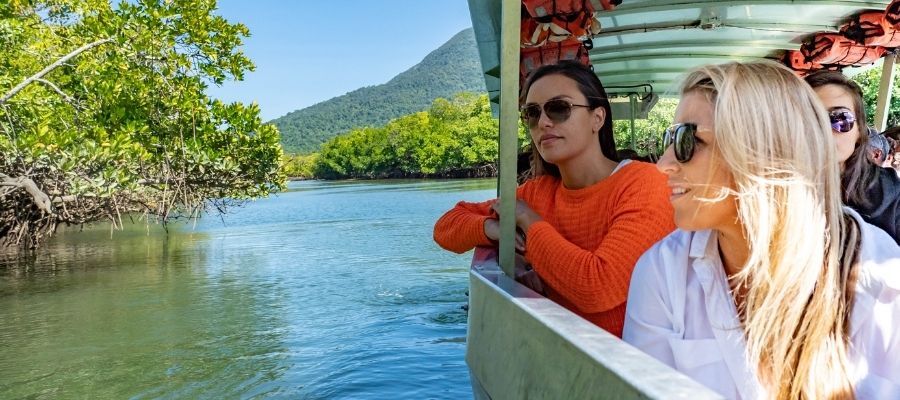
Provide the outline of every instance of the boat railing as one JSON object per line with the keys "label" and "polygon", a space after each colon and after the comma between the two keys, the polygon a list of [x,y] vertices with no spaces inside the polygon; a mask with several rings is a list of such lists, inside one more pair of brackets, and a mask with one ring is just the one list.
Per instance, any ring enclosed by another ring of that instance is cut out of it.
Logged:
{"label": "boat railing", "polygon": [[468,336],[466,359],[469,366],[475,399],[557,399],[561,398],[584,399],[722,399],[719,395],[564,308],[505,275],[489,252],[477,249],[470,273]]}

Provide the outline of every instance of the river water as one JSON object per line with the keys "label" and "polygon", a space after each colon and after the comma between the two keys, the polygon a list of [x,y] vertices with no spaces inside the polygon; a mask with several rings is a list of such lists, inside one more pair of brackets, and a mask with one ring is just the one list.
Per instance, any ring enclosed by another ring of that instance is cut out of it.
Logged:
{"label": "river water", "polygon": [[46,247],[31,257],[0,259],[0,399],[83,398],[285,398],[320,399],[347,398],[471,398],[471,391],[464,357],[468,255],[455,255],[439,249],[431,239],[434,220],[460,200],[483,200],[495,196],[495,180],[446,181],[292,182],[286,192],[234,209],[223,217],[206,216],[194,224],[170,225],[168,234],[158,225],[135,224],[111,233],[108,224],[60,231]]}

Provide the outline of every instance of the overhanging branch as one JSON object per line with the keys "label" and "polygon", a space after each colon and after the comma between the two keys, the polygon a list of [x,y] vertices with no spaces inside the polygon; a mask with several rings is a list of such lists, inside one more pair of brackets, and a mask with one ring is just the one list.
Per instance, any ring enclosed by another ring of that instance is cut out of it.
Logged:
{"label": "overhanging branch", "polygon": [[4,103],[31,83],[37,81],[50,72],[81,53],[108,42],[112,42],[113,38],[106,38],[84,45],[68,54],[42,70],[36,74],[28,78],[13,88],[0,99],[0,104]]}
{"label": "overhanging branch", "polygon": [[39,189],[33,180],[23,177],[13,178],[0,172],[0,186],[10,186],[24,189],[25,191],[31,195],[39,209],[48,214],[53,214],[50,197]]}

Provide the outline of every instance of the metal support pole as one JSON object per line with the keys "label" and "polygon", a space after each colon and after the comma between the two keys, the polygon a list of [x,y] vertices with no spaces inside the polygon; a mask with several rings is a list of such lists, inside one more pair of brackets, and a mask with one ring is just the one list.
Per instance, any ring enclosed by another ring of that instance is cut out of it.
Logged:
{"label": "metal support pole", "polygon": [[881,80],[877,100],[876,111],[874,120],[875,128],[879,133],[885,131],[892,91],[895,76],[895,69],[894,67],[897,55],[890,55],[884,58]]}
{"label": "metal support pole", "polygon": [[502,9],[500,50],[501,78],[500,93],[500,145],[499,152],[500,196],[500,236],[499,263],[504,272],[510,277],[514,277],[515,259],[515,214],[517,161],[518,151],[518,102],[520,51],[521,0],[503,0]]}
{"label": "metal support pole", "polygon": [[637,109],[637,103],[636,94],[632,93],[629,97],[631,111],[630,122],[630,134],[631,150],[637,151],[636,138],[636,134],[635,121]]}

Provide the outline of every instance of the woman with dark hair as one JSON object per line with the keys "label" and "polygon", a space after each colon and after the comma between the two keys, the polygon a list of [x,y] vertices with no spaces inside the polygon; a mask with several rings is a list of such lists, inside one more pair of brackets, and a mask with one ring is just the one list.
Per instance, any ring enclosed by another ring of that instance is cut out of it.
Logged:
{"label": "woman with dark hair", "polygon": [[[534,149],[530,178],[517,189],[516,225],[525,238],[517,246],[538,276],[548,297],[617,336],[621,336],[628,287],[633,266],[644,251],[675,228],[665,178],[652,164],[629,160],[617,162],[609,102],[603,86],[592,70],[578,63],[564,62],[539,68],[528,79],[522,91],[521,116],[530,133]],[[460,202],[437,221],[434,230],[434,240],[445,249],[461,254],[477,246],[493,246],[500,236],[496,200],[479,203]]]}
{"label": "woman with dark hair", "polygon": [[842,196],[844,203],[858,211],[866,221],[886,231],[896,242],[900,245],[900,178],[893,172],[870,163],[867,156],[869,139],[865,127],[866,117],[861,87],[837,71],[819,71],[807,76],[805,80],[814,90],[828,112],[841,168]]}

